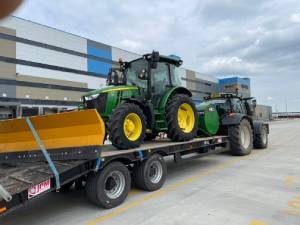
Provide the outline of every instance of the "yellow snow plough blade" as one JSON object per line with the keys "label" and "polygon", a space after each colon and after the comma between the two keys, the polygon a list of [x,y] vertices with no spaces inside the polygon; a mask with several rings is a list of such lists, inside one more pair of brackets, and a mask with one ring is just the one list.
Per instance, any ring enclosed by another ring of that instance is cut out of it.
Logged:
{"label": "yellow snow plough blade", "polygon": [[[30,117],[31,122],[44,145],[47,150],[73,147],[92,146],[99,146],[103,144],[105,133],[105,126],[103,120],[96,110],[92,109],[90,110],[86,110],[70,112],[65,112],[56,114]],[[39,146],[24,117],[19,119],[15,119],[0,121],[0,153],[5,153],[29,151],[40,150]]]}

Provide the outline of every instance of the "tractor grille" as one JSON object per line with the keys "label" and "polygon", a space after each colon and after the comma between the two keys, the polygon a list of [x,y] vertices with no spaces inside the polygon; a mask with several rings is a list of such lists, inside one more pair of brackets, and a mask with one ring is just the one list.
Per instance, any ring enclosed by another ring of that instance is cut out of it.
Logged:
{"label": "tractor grille", "polygon": [[95,109],[100,113],[104,113],[106,108],[107,94],[108,93],[101,93],[103,94],[99,94],[97,98],[87,101],[87,108],[90,109]]}

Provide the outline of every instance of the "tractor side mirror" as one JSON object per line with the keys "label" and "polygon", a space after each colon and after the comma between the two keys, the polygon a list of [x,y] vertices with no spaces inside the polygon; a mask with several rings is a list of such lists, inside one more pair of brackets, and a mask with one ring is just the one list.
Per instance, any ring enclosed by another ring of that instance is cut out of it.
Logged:
{"label": "tractor side mirror", "polygon": [[253,108],[256,108],[257,104],[256,99],[253,99],[252,102]]}
{"label": "tractor side mirror", "polygon": [[160,59],[159,54],[159,52],[157,51],[153,51],[151,55],[151,60],[150,64],[151,62],[151,67],[152,69],[156,69],[157,67],[158,61],[159,63],[159,57]]}

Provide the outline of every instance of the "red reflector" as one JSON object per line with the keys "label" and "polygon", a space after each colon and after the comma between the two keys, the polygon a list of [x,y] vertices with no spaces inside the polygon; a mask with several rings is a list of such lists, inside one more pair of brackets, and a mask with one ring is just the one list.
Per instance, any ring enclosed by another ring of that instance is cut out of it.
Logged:
{"label": "red reflector", "polygon": [[2,207],[1,209],[0,207],[0,213],[2,213],[6,211],[8,209],[6,207]]}

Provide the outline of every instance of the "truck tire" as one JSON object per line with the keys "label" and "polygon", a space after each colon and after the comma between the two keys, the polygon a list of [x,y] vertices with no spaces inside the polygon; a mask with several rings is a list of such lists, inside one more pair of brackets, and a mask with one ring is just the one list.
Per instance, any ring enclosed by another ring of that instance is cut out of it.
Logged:
{"label": "truck tire", "polygon": [[168,129],[167,133],[169,138],[173,141],[187,141],[193,139],[197,134],[197,114],[195,106],[192,100],[189,96],[182,94],[177,94],[170,99],[166,108],[166,117]]}
{"label": "truck tire", "polygon": [[231,151],[233,155],[242,156],[250,154],[253,148],[253,132],[250,123],[247,119],[242,119],[239,125],[230,126],[228,129],[230,145]]}
{"label": "truck tire", "polygon": [[166,179],[167,171],[167,167],[165,162],[163,158],[160,154],[154,154],[146,160],[140,163],[135,165],[133,171],[133,181],[135,186],[143,190],[148,191],[154,191],[160,189],[164,183]]}
{"label": "truck tire", "polygon": [[131,185],[131,177],[129,171],[125,165],[119,162],[113,162],[108,164],[104,169],[88,177],[86,189],[87,198],[96,205],[107,209],[115,207],[121,204],[126,198],[130,189]]}
{"label": "truck tire", "polygon": [[109,134],[109,138],[112,143],[112,145],[119,149],[126,149],[138,147],[141,145],[145,137],[146,120],[142,110],[136,104],[130,103],[124,103],[115,109],[111,115],[107,126]]}
{"label": "truck tire", "polygon": [[260,129],[259,133],[255,134],[254,139],[254,147],[258,149],[263,149],[267,148],[268,144],[268,137],[267,128],[265,126],[261,126]]}

